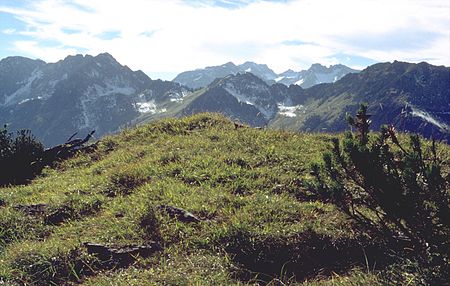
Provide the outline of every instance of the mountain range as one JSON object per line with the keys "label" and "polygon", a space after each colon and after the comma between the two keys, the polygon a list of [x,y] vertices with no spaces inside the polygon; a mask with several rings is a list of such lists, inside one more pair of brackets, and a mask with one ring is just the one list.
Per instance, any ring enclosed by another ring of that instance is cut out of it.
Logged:
{"label": "mountain range", "polygon": [[396,61],[392,63],[381,63],[373,65],[358,73],[350,73],[333,83],[318,84],[306,89],[296,85],[287,86],[279,83],[270,85],[261,79],[250,73],[231,75],[215,81],[207,87],[191,95],[191,99],[178,114],[185,115],[205,111],[219,112],[253,126],[266,126],[283,129],[317,132],[323,131],[328,132],[342,131],[348,128],[345,118],[347,113],[354,114],[362,103],[368,103],[372,122],[371,129],[378,130],[382,124],[391,124],[403,132],[417,132],[427,137],[450,140],[450,68],[423,63],[415,64]]}
{"label": "mountain range", "polygon": [[152,80],[141,71],[133,71],[117,62],[111,55],[106,53],[95,56],[72,55],[54,64],[21,57],[8,57],[0,61],[0,123],[9,125],[9,130],[30,129],[48,146],[63,142],[74,132],[84,134],[92,130],[99,136],[117,131],[119,128],[165,117],[177,117],[202,112],[219,112],[233,119],[250,125],[302,131],[321,131],[332,132],[346,130],[347,126],[344,119],[346,113],[354,113],[362,102],[369,103],[369,111],[372,115],[372,128],[377,130],[381,124],[394,124],[399,131],[419,132],[424,136],[450,140],[450,68],[422,63],[417,64],[401,62],[375,64],[359,72],[350,69],[342,65],[327,67],[316,64],[306,71],[296,72],[290,71],[277,75],[266,66],[248,62],[239,66],[229,63],[222,66],[182,73],[173,81]]}
{"label": "mountain range", "polygon": [[344,76],[349,73],[357,73],[359,70],[352,69],[344,65],[339,64],[326,67],[320,64],[313,64],[308,70],[304,70],[297,72],[290,69],[278,75],[265,64],[258,64],[251,62],[246,62],[240,65],[235,65],[232,61],[223,65],[207,67],[203,69],[198,69],[181,73],[172,80],[193,89],[205,87],[212,83],[215,79],[225,77],[229,75],[235,75],[241,73],[251,73],[263,80],[268,84],[281,83],[287,85],[295,84],[305,88],[318,84],[335,82]]}
{"label": "mountain range", "polygon": [[392,124],[399,130],[403,132],[416,132],[428,137],[450,140],[450,68],[442,66],[434,66],[424,62],[417,64],[396,61],[392,63],[383,63],[375,64],[356,74],[349,74],[333,84],[323,84],[314,86],[299,93],[297,105],[284,108],[296,111],[289,113],[279,113],[270,123],[273,127],[307,131],[322,131],[333,132],[337,130],[344,130],[348,127],[345,118],[346,113],[355,114],[360,103],[368,103],[372,121],[371,128],[377,131],[382,124]]}
{"label": "mountain range", "polygon": [[0,61],[0,121],[9,125],[10,130],[25,128],[30,129],[47,145],[51,145],[63,142],[68,136],[76,131],[80,133],[85,133],[94,129],[100,135],[116,131],[120,127],[138,117],[140,113],[152,110],[151,99],[156,99],[162,96],[169,98],[177,98],[189,91],[177,83],[151,79],[141,71],[133,71],[127,67],[119,64],[111,55],[104,53],[95,57],[87,55],[70,56],[56,63],[46,63],[42,61],[19,57],[9,57]]}

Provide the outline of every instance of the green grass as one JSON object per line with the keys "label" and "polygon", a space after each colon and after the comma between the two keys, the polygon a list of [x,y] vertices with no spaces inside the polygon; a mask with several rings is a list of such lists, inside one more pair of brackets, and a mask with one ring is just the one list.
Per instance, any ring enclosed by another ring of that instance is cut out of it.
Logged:
{"label": "green grass", "polygon": [[[272,285],[294,284],[305,285],[383,285],[382,276],[364,261],[364,239],[342,213],[333,206],[309,199],[304,182],[310,178],[309,167],[310,163],[321,158],[322,153],[329,148],[331,136],[244,128],[235,130],[233,123],[218,115],[202,114],[182,119],[168,119],[125,130],[121,134],[103,138],[94,153],[82,153],[52,169],[45,169],[42,175],[27,185],[0,188],[0,198],[7,203],[0,208],[0,284],[23,285],[55,285],[68,284],[91,285],[237,285],[268,283]],[[149,240],[158,241],[165,249],[148,258],[139,258],[128,268],[106,268],[82,246],[84,242],[121,245],[130,244],[145,244]],[[204,221],[190,225],[179,221],[156,208],[161,204],[174,206],[188,210]],[[47,204],[45,214],[29,216],[14,207],[14,205]],[[350,251],[346,253],[335,252],[336,261],[316,261],[323,269],[308,267],[315,263],[313,257],[327,258],[327,253],[334,253],[336,247]],[[57,223],[49,223],[48,214],[64,211],[64,219]],[[440,147],[443,157],[450,158],[448,147]],[[363,243],[353,252],[354,243]]]}

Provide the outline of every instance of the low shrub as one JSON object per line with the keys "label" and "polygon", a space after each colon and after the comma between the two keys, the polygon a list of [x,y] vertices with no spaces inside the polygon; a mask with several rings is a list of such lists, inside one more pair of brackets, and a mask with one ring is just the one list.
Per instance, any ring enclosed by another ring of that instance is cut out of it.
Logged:
{"label": "low shrub", "polygon": [[44,150],[43,144],[39,141],[36,138],[29,130],[24,130],[18,131],[15,135],[7,130],[5,125],[4,128],[0,130],[0,166],[2,166],[2,170],[0,173],[0,185],[14,184],[23,183],[33,177],[38,170],[36,162],[41,158]]}
{"label": "low shrub", "polygon": [[379,134],[372,141],[369,137],[370,115],[367,114],[367,106],[362,104],[355,118],[348,116],[348,122],[357,130],[356,135],[347,131],[342,143],[337,138],[333,140],[332,150],[324,154],[322,164],[312,164],[312,173],[315,178],[310,188],[320,199],[333,203],[357,223],[362,230],[374,237],[384,239],[388,250],[394,250],[397,255],[417,262],[422,271],[424,283],[432,285],[442,284],[449,275],[448,271],[449,227],[449,182],[445,180],[442,174],[442,164],[437,157],[436,143],[433,141],[427,157],[420,138],[416,135],[410,135],[410,148],[404,148],[400,143],[392,126],[384,126]]}

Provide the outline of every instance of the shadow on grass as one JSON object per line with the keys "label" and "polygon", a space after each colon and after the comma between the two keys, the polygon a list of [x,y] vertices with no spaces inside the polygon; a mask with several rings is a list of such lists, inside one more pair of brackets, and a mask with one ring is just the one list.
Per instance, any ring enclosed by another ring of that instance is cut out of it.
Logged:
{"label": "shadow on grass", "polygon": [[335,239],[309,231],[289,237],[259,237],[243,231],[237,231],[220,241],[225,249],[231,256],[237,268],[235,272],[236,279],[247,282],[256,280],[263,285],[275,279],[286,279],[300,281],[317,277],[325,277],[330,276],[334,273],[344,273],[357,266],[371,269],[382,267],[391,261],[385,254],[381,246],[373,242],[347,238],[343,239]]}

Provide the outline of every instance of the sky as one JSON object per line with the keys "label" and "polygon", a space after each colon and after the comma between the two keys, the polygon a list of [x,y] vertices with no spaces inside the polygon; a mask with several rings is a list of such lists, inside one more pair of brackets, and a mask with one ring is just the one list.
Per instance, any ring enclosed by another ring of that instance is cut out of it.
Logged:
{"label": "sky", "polygon": [[377,62],[398,61],[417,62],[425,61],[432,64],[450,66],[450,0],[284,0],[274,1],[252,0],[44,0],[0,0],[0,59],[9,56],[23,56],[54,62],[64,59],[67,55],[109,53],[121,63],[135,70],[142,70],[152,78],[172,79],[180,72],[232,62],[239,64],[248,61],[266,64],[277,73],[290,69],[298,71],[307,68],[314,63],[329,65],[340,63],[360,69]]}

